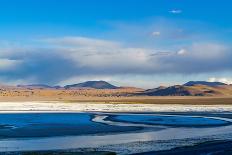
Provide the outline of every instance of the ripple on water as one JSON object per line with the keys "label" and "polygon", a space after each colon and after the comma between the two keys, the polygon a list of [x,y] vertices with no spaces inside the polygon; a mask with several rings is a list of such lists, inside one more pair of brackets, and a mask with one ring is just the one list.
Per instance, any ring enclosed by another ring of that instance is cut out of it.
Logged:
{"label": "ripple on water", "polygon": [[230,122],[223,120],[211,118],[203,117],[198,117],[182,116],[178,116],[160,115],[150,115],[132,114],[124,114],[120,115],[114,115],[109,118],[109,119],[113,121],[126,122],[139,123],[154,125],[158,125],[177,126],[191,126],[195,127],[206,126],[215,126],[226,125],[230,124]]}

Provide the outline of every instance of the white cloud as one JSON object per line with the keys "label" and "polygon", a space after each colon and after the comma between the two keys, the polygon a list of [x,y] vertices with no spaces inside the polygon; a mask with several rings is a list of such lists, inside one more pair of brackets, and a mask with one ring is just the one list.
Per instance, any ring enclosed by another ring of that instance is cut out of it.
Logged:
{"label": "white cloud", "polygon": [[222,77],[218,78],[214,77],[212,77],[207,80],[210,82],[221,82],[227,84],[232,84],[232,78],[228,78]]}
{"label": "white cloud", "polygon": [[[98,44],[96,47],[96,42],[90,41],[81,46],[76,46],[71,48],[67,48],[63,50],[63,56],[68,59],[75,63],[77,67],[84,67],[97,72],[103,72],[109,74],[114,74],[112,73],[121,74],[128,72],[133,74],[136,73],[144,73],[148,74],[155,73],[166,73],[170,72],[181,73],[198,73],[205,72],[218,71],[219,68],[225,70],[231,67],[232,63],[229,62],[229,58],[231,58],[229,47],[225,45],[217,43],[195,43],[191,45],[185,47],[176,52],[174,51],[168,51],[164,54],[160,54],[160,52],[156,52],[152,49],[146,48],[142,48],[126,47],[119,43],[110,41],[110,42],[115,44]],[[91,40],[90,38],[85,40]],[[95,39],[97,43],[99,41]],[[160,51],[166,51],[161,49]],[[61,52],[62,55],[62,49]]]}

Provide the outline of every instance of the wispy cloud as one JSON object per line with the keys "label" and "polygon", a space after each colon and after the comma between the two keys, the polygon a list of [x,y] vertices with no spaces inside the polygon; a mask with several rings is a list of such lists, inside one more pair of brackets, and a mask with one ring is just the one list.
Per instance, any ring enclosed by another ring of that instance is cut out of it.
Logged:
{"label": "wispy cloud", "polygon": [[43,40],[43,41],[53,44],[60,45],[64,45],[81,46],[87,46],[91,45],[91,47],[110,47],[119,46],[119,44],[120,43],[111,41],[100,39],[90,38],[78,36],[75,37],[71,36],[65,36],[67,37],[57,38],[48,38]]}
{"label": "wispy cloud", "polygon": [[160,36],[161,32],[157,31],[155,31],[151,33],[153,34],[151,35],[156,36]]}
{"label": "wispy cloud", "polygon": [[184,49],[179,49],[181,50],[177,51],[178,56],[179,55],[183,55],[187,54],[187,51]]}
{"label": "wispy cloud", "polygon": [[175,9],[168,11],[173,14],[181,14],[182,12],[182,10],[178,9]]}

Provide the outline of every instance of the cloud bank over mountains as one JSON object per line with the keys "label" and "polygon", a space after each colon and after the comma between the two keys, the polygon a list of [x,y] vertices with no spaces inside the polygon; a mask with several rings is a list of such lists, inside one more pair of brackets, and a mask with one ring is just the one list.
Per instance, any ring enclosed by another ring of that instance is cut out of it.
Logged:
{"label": "cloud bank over mountains", "polygon": [[104,76],[125,75],[150,75],[171,73],[176,74],[183,74],[181,75],[204,73],[212,72],[227,71],[232,69],[232,58],[231,47],[225,44],[214,42],[196,42],[182,48],[173,50],[148,48],[128,46],[122,42],[93,38],[75,36],[69,37],[47,38],[40,41],[43,48],[35,46],[21,47],[13,47],[1,48],[0,59],[0,69],[1,79],[16,80],[25,80],[33,82],[56,84],[69,78],[79,76]]}

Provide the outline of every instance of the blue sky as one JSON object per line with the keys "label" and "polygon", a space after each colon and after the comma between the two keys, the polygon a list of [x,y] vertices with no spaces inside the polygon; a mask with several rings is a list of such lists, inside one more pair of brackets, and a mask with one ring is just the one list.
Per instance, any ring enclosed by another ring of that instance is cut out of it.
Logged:
{"label": "blue sky", "polygon": [[232,79],[232,53],[231,49],[232,33],[232,13],[231,9],[232,3],[230,0],[155,0],[84,0],[2,0],[0,3],[0,83],[13,84],[41,83],[54,85],[58,84],[62,85],[80,82],[87,80],[105,80],[118,85],[124,85],[148,88],[160,85],[167,85],[178,84],[192,80],[201,80],[220,81],[231,83]]}

